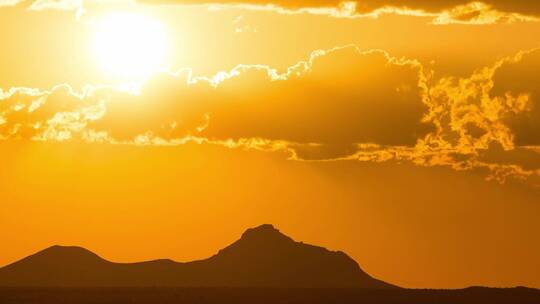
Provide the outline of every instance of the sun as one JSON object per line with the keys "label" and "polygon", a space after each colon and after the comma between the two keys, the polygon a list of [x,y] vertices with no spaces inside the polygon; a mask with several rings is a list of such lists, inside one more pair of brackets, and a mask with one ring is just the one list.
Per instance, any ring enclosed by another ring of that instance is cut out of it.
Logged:
{"label": "sun", "polygon": [[95,24],[94,50],[98,61],[102,68],[108,73],[116,77],[128,79],[137,79],[146,78],[163,68],[166,60],[168,49],[168,39],[164,26],[158,21],[148,16],[135,13],[124,13],[117,12],[101,17]]}

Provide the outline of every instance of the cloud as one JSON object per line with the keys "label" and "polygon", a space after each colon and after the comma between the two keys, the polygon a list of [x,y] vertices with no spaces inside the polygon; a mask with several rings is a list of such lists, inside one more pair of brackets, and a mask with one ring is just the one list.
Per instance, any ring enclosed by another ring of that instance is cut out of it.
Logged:
{"label": "cloud", "polygon": [[[413,146],[418,138],[428,133],[433,127],[421,121],[427,108],[422,99],[426,86],[421,65],[416,61],[394,58],[382,51],[360,51],[355,47],[351,46],[332,50],[315,52],[307,62],[301,62],[281,73],[266,66],[240,66],[227,73],[220,73],[211,78],[193,78],[188,70],[181,72],[177,75],[162,75],[146,83],[138,94],[113,88],[99,88],[78,96],[62,85],[49,92],[25,95],[24,91],[10,94],[0,105],[0,111],[7,122],[3,127],[3,136],[20,136],[23,129],[34,130],[29,134],[36,136],[54,117],[53,108],[67,117],[75,112],[81,113],[81,122],[97,133],[105,132],[112,138],[122,141],[132,140],[142,134],[150,133],[168,140],[189,136],[197,136],[218,140],[257,138],[306,144],[314,143],[330,147],[340,155],[347,154],[358,142],[376,142],[381,144]],[[85,119],[87,110],[92,113],[103,113],[98,119]]]}
{"label": "cloud", "polygon": [[[92,126],[99,130],[106,130],[116,138],[127,139],[147,129],[163,138],[173,138],[194,134],[215,140],[258,138],[296,143],[302,145],[316,144],[323,147],[328,153],[325,157],[344,155],[354,151],[354,145],[359,142],[376,142],[384,144],[413,146],[418,138],[428,133],[432,126],[421,122],[423,113],[427,108],[422,102],[424,83],[421,66],[417,62],[393,58],[381,51],[360,52],[355,46],[315,52],[308,61],[299,63],[282,74],[265,66],[240,66],[228,73],[219,74],[213,79],[199,79],[191,82],[189,76],[160,79],[146,85],[139,96],[112,97],[107,114]],[[125,127],[132,124],[132,118],[143,117],[135,127]],[[147,105],[153,100],[160,104],[149,111]],[[134,105],[127,113],[122,104]]]}
{"label": "cloud", "polygon": [[420,138],[413,147],[409,146],[370,144],[358,144],[355,152],[347,156],[329,159],[312,158],[313,152],[319,147],[300,147],[296,149],[298,158],[319,161],[355,160],[375,162],[406,161],[422,166],[446,166],[458,170],[478,170],[487,172],[487,178],[503,183],[509,178],[535,180],[536,185],[540,185],[540,147],[539,140],[540,124],[538,90],[535,80],[539,77],[540,50],[531,50],[503,59],[488,67],[478,70],[469,77],[464,78],[446,77],[434,82],[427,77],[425,94],[423,100],[429,109],[422,120],[435,126],[434,131]]}
{"label": "cloud", "polygon": [[456,157],[466,156],[466,165],[473,161],[476,166],[490,167],[500,170],[504,169],[508,176],[512,170],[516,176],[538,175],[540,157],[537,152],[540,145],[540,96],[537,85],[540,68],[540,49],[521,52],[500,60],[491,66],[479,70],[467,78],[456,78],[450,77],[442,79],[430,88],[428,102],[430,110],[425,120],[437,125],[437,130],[418,143],[417,148],[423,146],[447,155],[454,155],[455,162],[465,164]]}
{"label": "cloud", "polygon": [[519,115],[519,113],[512,112],[505,117],[505,121],[512,130],[515,135],[515,141],[517,145],[527,146],[534,145],[540,145],[540,88],[538,84],[538,79],[540,79],[540,49],[534,51],[525,53],[514,61],[507,62],[499,67],[493,78],[493,84],[492,95],[502,98],[506,98],[509,102],[520,102],[525,111],[525,115]]}
{"label": "cloud", "polygon": [[13,6],[17,5],[32,10],[44,10],[49,9],[72,10],[76,11],[79,18],[87,11],[103,9],[107,7],[115,8],[119,6],[128,7],[138,4],[163,5],[210,5],[215,8],[222,8],[233,7],[254,10],[265,10],[288,14],[308,13],[350,18],[376,18],[385,14],[392,14],[425,17],[432,17],[434,24],[481,24],[508,23],[520,21],[537,21],[540,14],[540,5],[526,1],[486,0],[482,1],[456,0],[431,1],[427,0],[365,0],[361,1],[323,0],[302,0],[296,1],[274,0],[36,0],[32,1],[22,0],[0,0],[0,6]]}
{"label": "cloud", "polygon": [[9,91],[0,94],[0,138],[7,139],[13,138],[20,139],[36,139],[43,138],[59,140],[71,139],[72,133],[80,131],[84,128],[87,121],[93,118],[91,110],[95,109],[95,105],[83,95],[79,95],[66,85],[59,85],[48,91],[42,91],[37,89],[19,88],[14,88]]}
{"label": "cloud", "polygon": [[21,0],[0,0],[0,7],[7,6],[13,6],[17,5],[20,1]]}
{"label": "cloud", "polygon": [[336,7],[344,5],[347,3],[355,3],[358,11],[364,12],[371,11],[386,7],[390,7],[414,9],[423,10],[429,12],[438,12],[451,9],[457,6],[481,2],[491,6],[502,11],[530,14],[535,14],[540,13],[540,4],[526,0],[517,0],[513,1],[501,0],[485,0],[481,1],[467,0],[442,0],[438,1],[428,0],[364,0],[360,1],[350,0],[139,0],[140,3],[153,4],[237,4],[242,3],[260,5],[275,5],[294,9],[310,7]]}
{"label": "cloud", "polygon": [[83,5],[83,0],[58,0],[54,1],[48,0],[35,0],[29,7],[30,9],[35,10],[55,9],[66,10],[75,10],[80,9]]}
{"label": "cloud", "polygon": [[454,7],[443,9],[434,13],[435,17],[432,23],[441,25],[448,24],[465,24],[480,25],[502,23],[511,23],[521,21],[538,21],[536,14],[528,15],[511,11],[499,10],[495,7],[489,4],[482,2],[470,2],[470,3],[458,5]]}
{"label": "cloud", "polygon": [[[362,1],[357,1],[359,10],[375,10],[379,8],[388,6],[423,10],[429,12],[439,12],[447,10],[472,3],[484,3],[500,11],[525,14],[540,14],[540,4],[534,1],[522,0],[509,1],[505,0],[484,0],[480,1],[468,0],[441,0],[437,1],[429,0],[364,0]],[[300,1],[305,3],[318,1],[307,1]]]}
{"label": "cloud", "polygon": [[414,60],[396,58],[381,50],[362,51],[353,45],[313,53],[309,59],[280,72],[263,65],[240,65],[231,71],[219,73],[211,77],[193,77],[189,70],[159,75],[147,82],[136,92],[130,89],[106,86],[85,88],[82,92],[74,92],[69,86],[59,85],[48,91],[23,88],[16,88],[0,93],[0,137],[38,140],[98,142],[144,145],[180,145],[190,142],[219,145],[234,148],[285,152],[290,159],[301,161],[328,161],[411,162],[420,166],[442,166],[461,171],[474,170],[485,172],[487,178],[503,183],[509,178],[536,180],[540,178],[540,145],[538,141],[539,123],[536,85],[540,51],[533,50],[503,59],[464,78],[449,77],[434,79],[433,72]]}
{"label": "cloud", "polygon": [[514,56],[501,59],[493,65],[479,70],[467,78],[443,78],[429,88],[428,104],[430,109],[424,120],[437,125],[437,130],[421,140],[415,148],[415,158],[437,152],[438,162],[451,164],[455,168],[486,168],[493,172],[492,178],[502,182],[508,177],[527,178],[531,176],[540,176],[539,166],[540,156],[536,153],[532,153],[540,143],[539,139],[540,116],[538,111],[539,103],[535,79],[538,73],[540,50],[532,50],[518,53]]}
{"label": "cloud", "polygon": [[324,13],[337,16],[376,16],[387,13],[426,16],[434,16],[436,24],[460,23],[484,24],[505,21],[509,22],[521,20],[534,20],[530,16],[538,16],[540,12],[540,4],[525,0],[510,1],[502,0],[486,0],[482,1],[462,0],[443,0],[439,1],[427,0],[365,0],[359,1],[337,0],[299,0],[295,1],[277,0],[139,0],[138,3],[151,4],[180,4],[184,5],[199,4],[230,5],[249,7],[264,7],[271,9],[281,8],[289,11]]}

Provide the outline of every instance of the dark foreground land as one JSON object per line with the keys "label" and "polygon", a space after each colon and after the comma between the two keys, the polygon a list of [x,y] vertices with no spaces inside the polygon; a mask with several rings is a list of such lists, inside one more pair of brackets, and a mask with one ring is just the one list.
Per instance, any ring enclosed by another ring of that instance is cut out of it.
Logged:
{"label": "dark foreground land", "polygon": [[26,303],[53,304],[71,303],[76,304],[104,303],[117,304],[127,303],[158,304],[181,303],[192,304],[268,304],[303,303],[307,304],[330,303],[340,304],[353,303],[369,304],[373,303],[412,304],[462,304],[495,304],[499,303],[518,304],[533,304],[540,303],[540,290],[524,288],[498,289],[482,288],[478,287],[459,290],[409,290],[405,289],[391,290],[345,289],[287,289],[237,288],[0,288],[0,303],[5,304],[15,303],[20,304]]}

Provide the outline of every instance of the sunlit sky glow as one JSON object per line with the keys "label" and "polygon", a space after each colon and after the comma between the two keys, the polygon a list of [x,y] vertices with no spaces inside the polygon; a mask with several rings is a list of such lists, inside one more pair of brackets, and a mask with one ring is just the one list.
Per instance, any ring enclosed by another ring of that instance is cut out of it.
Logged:
{"label": "sunlit sky glow", "polygon": [[466,0],[366,0],[344,8],[339,0],[217,0],[218,7],[203,0],[137,1],[128,0],[0,1],[0,191],[0,244],[11,244],[0,251],[1,266],[54,244],[85,246],[113,261],[136,261],[167,257],[182,261],[208,257],[231,242],[245,229],[269,222],[299,240],[346,252],[373,276],[404,287],[454,288],[472,285],[540,287],[540,243],[531,241],[540,229],[540,1],[486,0],[472,3]]}

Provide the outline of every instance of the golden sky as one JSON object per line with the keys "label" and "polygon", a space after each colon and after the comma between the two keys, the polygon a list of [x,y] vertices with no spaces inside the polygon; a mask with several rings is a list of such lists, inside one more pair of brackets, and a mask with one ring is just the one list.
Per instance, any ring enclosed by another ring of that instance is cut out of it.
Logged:
{"label": "golden sky", "polygon": [[113,261],[134,261],[167,257],[182,261],[207,257],[236,239],[246,228],[269,222],[296,239],[349,253],[366,271],[376,277],[404,287],[452,288],[473,285],[540,287],[540,246],[534,240],[540,224],[540,4],[532,1],[400,0],[372,0],[344,2],[332,0],[215,0],[136,1],[132,0],[0,0],[0,160],[0,243],[7,244],[0,255],[0,266],[54,244],[81,245]]}

